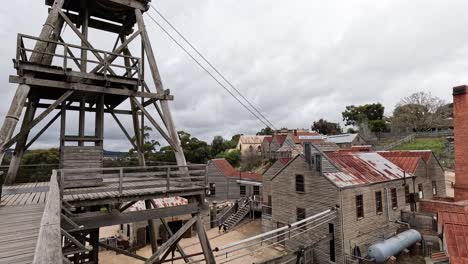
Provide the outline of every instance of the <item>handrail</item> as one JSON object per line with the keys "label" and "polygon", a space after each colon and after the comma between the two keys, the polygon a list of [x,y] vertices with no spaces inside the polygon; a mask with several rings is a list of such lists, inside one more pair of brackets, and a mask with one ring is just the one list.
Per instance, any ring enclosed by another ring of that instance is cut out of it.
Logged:
{"label": "handrail", "polygon": [[179,168],[206,167],[206,165],[204,164],[191,164],[189,165],[172,165],[152,166],[144,166],[124,167],[118,167],[98,168],[83,168],[63,169],[56,170],[59,172],[84,172],[105,171],[113,171],[113,170],[117,171],[121,169],[129,169],[133,170],[142,169],[154,169],[161,168],[159,169],[174,168]]}
{"label": "handrail", "polygon": [[62,245],[60,221],[61,217],[61,202],[57,177],[57,171],[53,170],[50,182],[44,211],[41,222],[38,238],[34,255],[33,264],[52,263],[61,263],[63,258],[62,251]]}

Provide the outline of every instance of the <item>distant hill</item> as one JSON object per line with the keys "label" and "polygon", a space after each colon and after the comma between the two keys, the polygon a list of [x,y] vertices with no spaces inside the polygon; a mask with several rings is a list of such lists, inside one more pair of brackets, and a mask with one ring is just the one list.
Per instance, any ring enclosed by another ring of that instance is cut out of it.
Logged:
{"label": "distant hill", "polygon": [[122,158],[128,155],[128,152],[113,151],[105,150],[104,149],[104,154],[103,152],[104,157],[118,158]]}

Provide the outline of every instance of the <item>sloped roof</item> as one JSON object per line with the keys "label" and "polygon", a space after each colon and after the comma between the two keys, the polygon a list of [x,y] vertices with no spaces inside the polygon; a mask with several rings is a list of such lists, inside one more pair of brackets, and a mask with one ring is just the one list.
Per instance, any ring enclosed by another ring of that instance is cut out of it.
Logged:
{"label": "sloped roof", "polygon": [[338,187],[345,187],[372,183],[376,183],[399,179],[401,179],[405,177],[403,170],[391,162],[375,152],[330,152],[326,155],[340,168],[340,172],[334,172],[324,173],[324,175]]}
{"label": "sloped roof", "polygon": [[387,159],[401,168],[405,171],[413,174],[416,172],[418,164],[421,159],[426,162],[428,162],[432,153],[429,149],[428,151],[381,151],[377,152],[382,156]]}
{"label": "sloped roof", "polygon": [[437,219],[439,224],[443,225],[447,223],[451,224],[455,224],[468,225],[468,212],[455,212],[443,211],[439,211],[437,217],[439,218]]}
{"label": "sloped roof", "polygon": [[258,182],[262,182],[262,175],[254,172],[240,172],[236,169],[225,159],[214,159],[212,160],[211,160],[226,177],[234,178],[238,179],[249,180]]}
{"label": "sloped roof", "polygon": [[444,224],[444,231],[447,248],[447,252],[450,258],[451,263],[464,264],[468,263],[468,225],[454,224]]}
{"label": "sloped roof", "polygon": [[288,135],[274,135],[274,137],[278,143],[278,144],[282,145],[284,142],[287,136]]}
{"label": "sloped roof", "polygon": [[425,161],[427,163],[430,159],[432,154],[432,150],[409,150],[407,151],[378,151],[379,154],[387,158],[390,157],[419,157]]}
{"label": "sloped roof", "polygon": [[[340,149],[338,145],[335,143],[329,142],[320,141],[316,142],[308,142],[306,143],[311,143],[320,150],[324,152],[332,151],[336,151]],[[284,144],[281,148],[276,151],[280,152],[283,152],[295,150],[299,152],[299,153],[303,153],[303,142],[302,144],[298,144],[294,145]]]}
{"label": "sloped roof", "polygon": [[268,141],[266,142],[271,143],[273,139],[273,136],[265,136],[263,141]]}
{"label": "sloped roof", "polygon": [[241,137],[240,135],[239,142],[241,144],[261,144],[266,136],[262,135],[258,136],[250,135],[242,135]]}
{"label": "sloped roof", "polygon": [[292,158],[278,158],[278,161],[282,163],[284,165],[286,165],[290,160],[291,162]]}
{"label": "sloped roof", "polygon": [[326,140],[326,141],[335,143],[340,144],[348,143],[352,143],[352,141],[359,135],[356,133],[352,134],[346,134],[332,135],[327,137]]}
{"label": "sloped roof", "polygon": [[[188,200],[184,198],[180,197],[165,197],[163,198],[153,199],[157,207],[155,208],[165,208],[175,206],[179,206],[188,204]],[[144,201],[138,201],[129,208],[130,211],[139,211],[146,210],[146,207]]]}

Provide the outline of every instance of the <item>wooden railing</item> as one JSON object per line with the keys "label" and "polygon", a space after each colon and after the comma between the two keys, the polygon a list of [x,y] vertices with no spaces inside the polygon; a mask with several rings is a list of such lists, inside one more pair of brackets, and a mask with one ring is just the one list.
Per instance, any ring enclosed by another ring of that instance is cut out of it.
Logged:
{"label": "wooden railing", "polygon": [[86,193],[109,192],[118,192],[119,195],[123,195],[127,191],[132,190],[156,188],[164,191],[206,188],[207,184],[206,171],[206,164],[195,164],[197,165],[177,166],[132,167],[108,168],[70,169],[64,169],[58,170],[60,181],[61,194],[74,194],[83,193],[84,190],[77,188],[73,189],[75,181],[84,184],[88,181],[97,182],[94,188],[89,188],[85,190]]}
{"label": "wooden railing", "polygon": [[62,241],[60,221],[61,219],[61,202],[57,177],[57,171],[54,170],[51,177],[44,212],[42,218],[37,242],[33,262],[34,264],[51,263],[62,263],[63,258],[62,251]]}

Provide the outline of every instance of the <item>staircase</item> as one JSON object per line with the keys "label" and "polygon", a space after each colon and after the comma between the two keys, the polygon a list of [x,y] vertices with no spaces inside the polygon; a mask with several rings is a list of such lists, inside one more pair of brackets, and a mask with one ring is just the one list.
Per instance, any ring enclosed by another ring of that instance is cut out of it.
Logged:
{"label": "staircase", "polygon": [[249,198],[242,198],[238,200],[238,208],[237,212],[236,212],[227,218],[223,223],[224,227],[225,226],[226,230],[230,230],[232,228],[245,218],[245,216],[249,213],[251,209],[250,207],[251,199]]}

